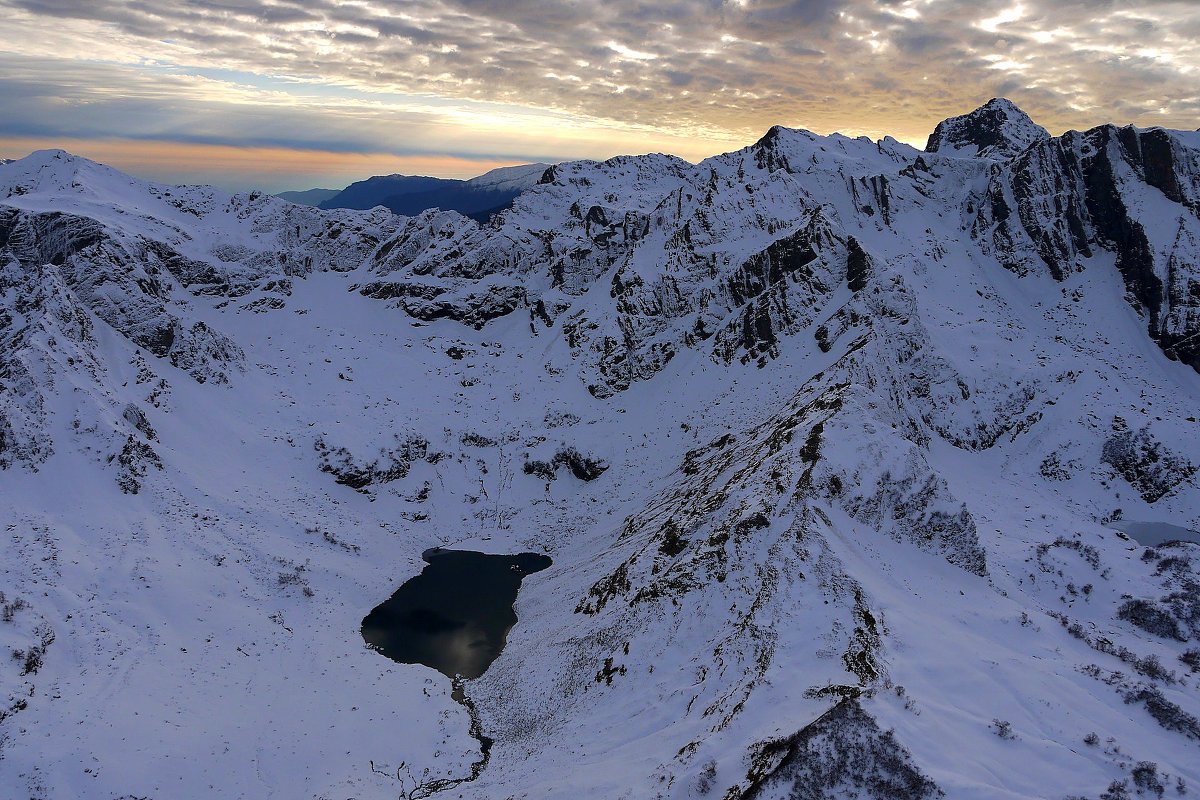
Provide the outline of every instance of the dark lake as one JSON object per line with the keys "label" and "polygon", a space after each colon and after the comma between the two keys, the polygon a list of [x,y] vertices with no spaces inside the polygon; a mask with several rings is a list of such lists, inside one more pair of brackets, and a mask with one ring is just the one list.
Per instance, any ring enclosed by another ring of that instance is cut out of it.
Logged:
{"label": "dark lake", "polygon": [[386,601],[372,610],[362,623],[362,635],[366,642],[388,657],[402,663],[419,663],[436,669],[452,679],[458,674],[467,679],[479,677],[501,653],[509,631],[517,621],[513,606],[524,576],[546,569],[553,563],[548,556],[531,553],[496,555],[436,548],[422,554],[427,564],[421,573],[407,581]]}

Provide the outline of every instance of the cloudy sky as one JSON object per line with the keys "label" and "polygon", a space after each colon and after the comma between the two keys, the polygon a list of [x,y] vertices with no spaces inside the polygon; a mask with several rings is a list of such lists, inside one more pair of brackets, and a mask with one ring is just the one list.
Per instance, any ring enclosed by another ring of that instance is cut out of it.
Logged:
{"label": "cloudy sky", "polygon": [[664,150],[692,160],[745,145],[776,123],[827,133],[886,135],[921,145],[937,120],[970,110],[994,96],[1008,96],[1054,133],[1109,121],[1194,129],[1200,121],[1200,1],[1184,0],[586,0],[19,0],[0,0],[0,156],[17,157],[40,147],[62,147],[152,178],[272,190],[342,185],[363,175],[398,172],[465,177],[505,164]]}

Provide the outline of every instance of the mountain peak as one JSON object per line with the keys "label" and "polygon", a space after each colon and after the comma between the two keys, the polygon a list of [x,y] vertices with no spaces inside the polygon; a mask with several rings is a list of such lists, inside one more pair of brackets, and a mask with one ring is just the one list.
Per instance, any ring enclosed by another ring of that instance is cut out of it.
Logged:
{"label": "mountain peak", "polygon": [[1011,159],[1035,142],[1050,137],[1048,131],[1036,123],[1020,108],[1006,98],[994,98],[987,103],[966,115],[949,118],[939,123],[929,138],[925,151],[952,155],[998,159]]}
{"label": "mountain peak", "polygon": [[0,181],[0,197],[17,189],[19,194],[52,194],[66,192],[77,195],[83,193],[93,193],[103,187],[126,185],[135,179],[111,167],[61,149],[45,149],[35,151],[24,157],[4,163],[5,168]]}

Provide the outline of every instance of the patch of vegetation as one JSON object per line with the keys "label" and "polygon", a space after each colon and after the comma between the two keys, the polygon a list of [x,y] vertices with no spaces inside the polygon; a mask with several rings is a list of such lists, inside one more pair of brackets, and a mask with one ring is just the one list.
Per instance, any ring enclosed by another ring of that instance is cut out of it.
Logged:
{"label": "patch of vegetation", "polygon": [[496,440],[475,432],[467,432],[461,435],[460,442],[465,446],[477,447],[484,448],[495,447],[498,443]]}
{"label": "patch of vegetation", "polygon": [[1013,730],[1010,722],[1006,720],[994,719],[989,727],[990,727],[997,736],[1002,739],[1008,741],[1016,740],[1018,738]]}
{"label": "patch of vegetation", "polygon": [[556,472],[554,466],[549,462],[541,460],[532,460],[524,462],[523,469],[524,474],[535,476],[545,481],[552,481],[556,479]]}
{"label": "patch of vegetation", "polygon": [[1170,684],[1176,683],[1178,679],[1173,671],[1166,669],[1155,655],[1142,657],[1122,645],[1117,645],[1106,638],[1093,639],[1081,623],[1071,621],[1065,614],[1050,612],[1049,615],[1060,622],[1069,634],[1083,642],[1096,651],[1116,657],[1144,676]]}
{"label": "patch of vegetation", "polygon": [[1131,777],[1138,794],[1152,794],[1161,798],[1165,792],[1165,787],[1159,776],[1157,763],[1149,761],[1140,761],[1131,772]]}
{"label": "patch of vegetation", "polygon": [[43,665],[46,651],[56,638],[53,632],[49,627],[42,625],[35,632],[39,641],[25,650],[15,649],[11,652],[12,659],[21,665],[21,676],[36,674]]}
{"label": "patch of vegetation", "polygon": [[1071,473],[1067,467],[1061,463],[1059,454],[1056,450],[1044,458],[1041,463],[1039,469],[1040,474],[1048,480],[1059,481],[1065,481],[1071,479]]}
{"label": "patch of vegetation", "polygon": [[0,591],[0,620],[7,623],[13,622],[16,614],[29,606],[24,599],[20,597],[15,597],[11,602],[7,602],[7,597]]}
{"label": "patch of vegetation", "polygon": [[602,459],[585,456],[573,447],[566,447],[559,450],[551,461],[556,468],[565,465],[576,478],[585,481],[592,481],[598,478],[609,468],[609,464]]}
{"label": "patch of vegetation", "polygon": [[1152,602],[1141,599],[1127,600],[1119,609],[1117,616],[1122,619],[1149,633],[1162,638],[1180,641],[1186,641],[1187,637],[1183,634],[1174,618],[1170,613],[1159,608]]}
{"label": "patch of vegetation", "polygon": [[1050,574],[1057,571],[1045,562],[1045,557],[1053,548],[1062,548],[1075,551],[1093,570],[1101,571],[1101,563],[1099,551],[1093,546],[1074,539],[1059,536],[1051,543],[1044,543],[1037,545],[1036,554],[1039,566],[1042,571]]}
{"label": "patch of vegetation", "polygon": [[1122,695],[1126,704],[1142,704],[1159,725],[1167,730],[1179,733],[1190,739],[1200,740],[1200,720],[1165,698],[1159,690],[1152,686],[1140,685]]}

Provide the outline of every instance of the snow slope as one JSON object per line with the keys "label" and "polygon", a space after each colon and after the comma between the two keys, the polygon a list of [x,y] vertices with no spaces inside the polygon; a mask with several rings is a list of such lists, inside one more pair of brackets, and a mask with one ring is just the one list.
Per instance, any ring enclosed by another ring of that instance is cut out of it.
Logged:
{"label": "snow slope", "polygon": [[[0,792],[16,797],[424,797],[440,786],[460,797],[1036,798],[1200,792],[1200,550],[1190,543],[1145,549],[1111,527],[1121,518],[1200,526],[1197,217],[1199,147],[1193,134],[1108,128],[1052,139],[1006,139],[1004,160],[971,147],[962,135],[951,153],[774,127],[755,145],[693,165],[661,154],[557,165],[486,227],[452,212],[317,211],[269,197],[146,184],[63,152],[42,152],[0,168],[0,545],[1,639],[22,657],[0,662]],[[483,772],[469,714],[435,670],[391,662],[362,645],[360,618],[421,567],[420,552],[432,546],[549,553],[555,565],[525,580],[505,653],[466,689],[492,747]],[[566,466],[571,453],[598,466],[582,479]]]}
{"label": "snow slope", "polygon": [[528,164],[497,168],[466,181],[467,185],[473,188],[500,191],[512,191],[521,192],[536,185],[550,165],[545,163]]}

